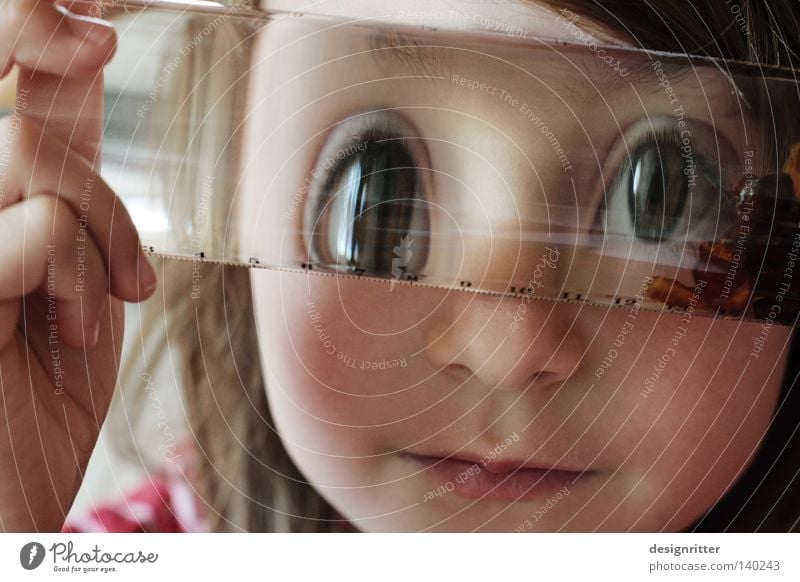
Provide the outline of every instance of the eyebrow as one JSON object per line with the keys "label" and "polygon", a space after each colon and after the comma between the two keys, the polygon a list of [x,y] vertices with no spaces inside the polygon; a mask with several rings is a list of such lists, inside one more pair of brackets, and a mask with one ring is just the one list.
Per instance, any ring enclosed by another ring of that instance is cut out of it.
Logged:
{"label": "eyebrow", "polygon": [[643,53],[643,61],[635,64],[624,63],[628,74],[623,76],[618,71],[602,62],[600,58],[595,55],[592,61],[594,65],[592,69],[583,68],[594,85],[605,91],[617,91],[633,85],[638,91],[653,92],[659,92],[664,90],[659,84],[660,80],[656,75],[654,66],[657,62],[660,69],[672,85],[680,86],[683,81],[692,74],[692,67],[682,63],[673,61],[661,61]]}
{"label": "eyebrow", "polygon": [[446,78],[449,73],[448,65],[435,48],[423,46],[418,38],[398,31],[375,31],[370,36],[369,43],[371,55],[379,67],[384,65],[395,66],[399,65],[415,76],[437,79]]}
{"label": "eyebrow", "polygon": [[[449,77],[451,72],[449,64],[439,49],[447,47],[424,46],[419,38],[399,31],[374,31],[370,36],[369,45],[371,54],[378,67],[401,67],[413,76],[435,80]],[[652,65],[658,60],[642,52],[643,61],[629,67],[629,75],[622,76],[611,67],[603,63],[600,58],[590,52],[587,47],[587,56],[593,57],[590,61],[595,66],[582,68],[589,79],[602,91],[616,91],[627,87],[632,83],[643,89],[647,87],[656,90],[660,90]],[[691,75],[692,67],[686,64],[667,60],[660,63],[661,68],[673,84],[679,85],[686,77]],[[645,81],[649,81],[653,84],[648,87],[639,84]],[[612,50],[620,47],[608,46]],[[580,47],[578,43],[569,46]],[[578,80],[577,75],[572,81]]]}

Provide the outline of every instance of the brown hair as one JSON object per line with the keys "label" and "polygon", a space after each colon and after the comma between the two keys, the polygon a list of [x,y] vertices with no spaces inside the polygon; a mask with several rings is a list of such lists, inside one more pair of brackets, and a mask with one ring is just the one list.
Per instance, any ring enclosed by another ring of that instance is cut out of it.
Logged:
{"label": "brown hair", "polygon": [[[160,264],[160,292],[165,312],[158,298],[152,300],[143,328],[164,338],[152,351],[151,361],[164,354],[171,337],[180,348],[182,379],[189,424],[200,451],[203,496],[209,510],[211,528],[220,531],[329,531],[337,522],[334,510],[303,477],[285,452],[271,418],[259,359],[258,340],[254,326],[249,274],[246,269],[213,265],[201,266],[202,301],[191,301],[186,290],[191,287],[193,265],[169,263],[169,271]],[[579,26],[596,29],[644,48],[792,66],[800,48],[800,13],[794,0],[722,2],[715,0],[683,2],[660,0],[633,2],[626,0],[568,0],[561,2],[547,0],[543,3],[556,11],[565,8],[582,17]],[[732,490],[690,528],[695,531],[788,531],[797,529],[800,512],[800,490],[797,477],[800,458],[800,439],[797,435],[798,390],[794,387],[800,370],[800,348],[794,340],[783,398],[757,457]],[[230,95],[225,102],[216,102],[217,96],[194,91],[191,106],[202,108],[214,102],[215,115],[223,116],[243,106]],[[234,55],[238,40],[219,29],[215,43],[218,54]],[[191,168],[193,185],[203,183],[205,171],[223,175],[226,168]],[[204,62],[185,63],[202,71],[217,57],[195,53],[189,59],[208,59]],[[225,67],[215,67],[230,75],[238,60],[230,58]],[[189,175],[176,168],[166,168],[167,175]],[[777,148],[782,151],[792,136],[788,136]],[[177,134],[174,144],[187,143]]]}

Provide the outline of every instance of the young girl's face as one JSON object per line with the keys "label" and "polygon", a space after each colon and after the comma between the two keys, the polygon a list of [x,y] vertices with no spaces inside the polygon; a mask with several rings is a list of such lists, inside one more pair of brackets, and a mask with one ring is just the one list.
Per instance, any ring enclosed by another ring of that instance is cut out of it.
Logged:
{"label": "young girl's face", "polygon": [[[366,531],[428,530],[557,531],[682,530],[720,499],[746,468],[769,424],[782,384],[789,330],[775,325],[764,338],[761,324],[548,302],[331,277],[254,270],[252,283],[262,362],[275,428],[300,471],[343,516]],[[367,35],[308,37],[293,50],[297,29],[276,22],[261,39],[254,77],[245,177],[245,208],[284,214],[286,230],[273,248],[295,245],[308,254],[319,242],[302,235],[303,225],[319,220],[319,183],[334,166],[360,153],[332,140],[376,128],[408,137],[405,158],[421,168],[416,179],[423,196],[464,216],[480,216],[452,254],[429,249],[427,261],[461,261],[468,269],[529,275],[544,252],[505,256],[503,242],[486,234],[487,226],[500,226],[509,207],[523,210],[555,192],[597,189],[597,178],[568,171],[539,125],[521,110],[521,102],[534,105],[577,169],[589,150],[611,176],[620,171],[619,139],[636,140],[644,122],[627,103],[597,101],[597,90],[542,69],[535,79],[468,51],[451,51],[444,62],[423,64],[413,58],[337,57],[375,50]],[[316,3],[314,10],[351,17],[373,17],[540,36],[576,41],[574,28],[566,19],[527,2],[403,2],[403,12],[388,1]],[[728,84],[712,75],[703,79],[675,76],[671,84],[687,111],[699,143],[706,128],[716,126],[721,143],[737,143],[734,104]],[[652,115],[644,124],[671,118],[674,105],[658,90],[640,95]],[[299,8],[294,0],[266,2],[268,8]],[[571,119],[548,108],[554,101],[576,113]],[[558,253],[546,256],[545,270],[565,259]],[[364,112],[359,125],[340,125],[345,118]],[[316,74],[295,76],[318,65],[322,54],[327,62]],[[332,160],[324,172],[314,173],[323,154]],[[741,151],[717,144],[728,155],[741,158]],[[765,340],[763,352],[753,352],[758,338]],[[365,243],[362,256],[376,251]],[[575,131],[578,118],[587,133]],[[427,253],[419,243],[410,252]]]}

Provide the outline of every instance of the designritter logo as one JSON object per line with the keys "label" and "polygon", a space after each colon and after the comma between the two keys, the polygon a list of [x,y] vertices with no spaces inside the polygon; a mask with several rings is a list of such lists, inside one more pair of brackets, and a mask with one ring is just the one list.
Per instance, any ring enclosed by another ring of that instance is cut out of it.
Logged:
{"label": "designritter logo", "polygon": [[33,570],[40,566],[45,557],[45,549],[43,545],[37,542],[29,542],[23,546],[20,552],[20,562],[23,568],[27,570]]}

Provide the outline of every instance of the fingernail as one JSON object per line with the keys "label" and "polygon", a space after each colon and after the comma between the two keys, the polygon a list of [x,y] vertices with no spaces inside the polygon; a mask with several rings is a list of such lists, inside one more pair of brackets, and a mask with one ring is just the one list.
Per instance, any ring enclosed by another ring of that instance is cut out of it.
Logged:
{"label": "fingernail", "polygon": [[140,253],[139,264],[139,284],[145,295],[147,295],[157,286],[157,279],[155,271],[150,263],[149,259],[142,253]]}
{"label": "fingernail", "polygon": [[112,24],[101,19],[85,16],[64,11],[68,24],[73,35],[83,40],[87,40],[97,45],[101,45],[108,41],[114,33],[114,29]]}

